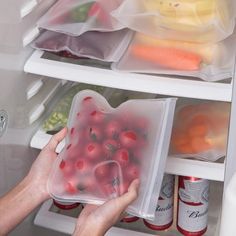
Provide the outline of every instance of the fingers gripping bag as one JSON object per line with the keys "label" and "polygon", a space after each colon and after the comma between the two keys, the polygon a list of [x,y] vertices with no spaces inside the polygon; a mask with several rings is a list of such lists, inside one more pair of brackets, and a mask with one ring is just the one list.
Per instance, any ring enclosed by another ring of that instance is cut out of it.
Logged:
{"label": "fingers gripping bag", "polygon": [[[48,182],[48,188],[49,192],[54,199],[59,201],[101,204],[111,198],[117,197],[126,192],[133,179],[140,178],[139,198],[127,208],[129,213],[141,217],[153,219],[155,212],[155,206],[159,193],[163,176],[168,149],[174,110],[176,99],[172,98],[166,99],[140,99],[126,101],[116,108],[112,108],[104,97],[95,92],[89,90],[85,90],[75,95],[69,117],[68,130],[65,147],[57,159],[55,163]],[[157,179],[160,179],[159,184],[155,184]]]}
{"label": "fingers gripping bag", "polygon": [[61,52],[69,52],[71,55],[79,57],[85,57],[110,62],[114,62],[119,60],[128,46],[132,38],[133,32],[127,29],[111,32],[87,32],[79,36],[70,36],[65,34],[49,31],[42,32],[40,36],[33,42],[32,46],[37,49],[58,53]]}
{"label": "fingers gripping bag", "polygon": [[236,34],[231,35],[230,37],[219,43],[201,44],[191,42],[161,39],[148,36],[140,33],[136,33],[127,50],[118,62],[112,65],[113,70],[132,72],[157,74],[180,75],[191,77],[197,77],[206,81],[216,81],[230,78],[233,74],[234,57],[236,49],[234,41],[235,41]]}
{"label": "fingers gripping bag", "polygon": [[206,103],[192,104],[184,105],[177,108],[176,109],[175,119],[173,127],[171,142],[170,147],[170,154],[178,157],[189,158],[194,158],[207,161],[215,161],[222,157],[226,156],[226,149],[228,133],[228,129],[230,112],[230,104],[223,102],[204,102]]}
{"label": "fingers gripping bag", "polygon": [[151,36],[175,40],[182,40],[192,42],[204,43],[217,42],[226,38],[232,33],[234,28],[235,8],[235,1],[231,0],[138,0],[140,1],[132,0],[124,0],[122,4],[115,10],[111,14],[118,20],[129,28],[139,32],[147,34]]}
{"label": "fingers gripping bag", "polygon": [[122,24],[118,22],[115,18],[110,15],[110,12],[117,8],[120,4],[121,0],[64,0],[59,0],[38,22],[38,27],[52,31],[68,34],[69,35],[78,36],[88,31],[98,31],[107,32],[119,30],[125,28]]}

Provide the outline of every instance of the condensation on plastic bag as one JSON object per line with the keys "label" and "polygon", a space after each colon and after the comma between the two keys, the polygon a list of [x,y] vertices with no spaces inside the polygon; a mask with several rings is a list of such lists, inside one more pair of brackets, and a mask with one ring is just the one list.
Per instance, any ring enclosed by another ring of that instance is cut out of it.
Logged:
{"label": "condensation on plastic bag", "polygon": [[41,34],[34,42],[32,46],[37,49],[53,52],[60,52],[65,51],[69,52],[74,56],[91,58],[109,62],[115,62],[119,60],[124,53],[128,46],[131,40],[133,35],[133,31],[126,29],[112,32],[87,32],[79,36],[68,36],[68,35],[50,31],[46,31]]}
{"label": "condensation on plastic bag", "polygon": [[233,32],[235,21],[234,23],[235,13],[235,2],[232,0],[198,0],[194,1],[184,0],[125,0],[119,7],[111,13],[114,17],[129,28],[142,33],[155,37],[202,43],[217,42],[222,40],[229,36]]}
{"label": "condensation on plastic bag", "polygon": [[65,148],[59,155],[55,163],[48,182],[48,189],[53,198],[59,201],[100,204],[109,199],[120,195],[127,191],[129,185],[134,179],[140,178],[139,198],[128,207],[128,212],[134,215],[150,219],[154,218],[156,204],[161,186],[161,180],[164,173],[166,158],[167,157],[176,99],[172,98],[164,99],[144,99],[130,100],[122,104],[116,108],[112,108],[104,97],[95,92],[89,90],[85,90],[80,92],[75,96],[70,113],[68,125],[68,131]]}
{"label": "condensation on plastic bag", "polygon": [[39,20],[38,24],[39,28],[47,29],[48,30],[67,34],[69,35],[78,36],[88,31],[93,31],[110,32],[126,28],[118,22],[115,18],[110,15],[110,12],[114,10],[121,4],[121,0],[60,0]]}
{"label": "condensation on plastic bag", "polygon": [[223,41],[218,43],[206,44],[201,44],[189,42],[159,39],[148,36],[137,32],[129,46],[129,48],[121,58],[119,62],[112,64],[112,69],[116,70],[132,72],[158,74],[181,75],[186,76],[197,77],[207,81],[217,81],[230,78],[233,74],[234,57],[236,49],[235,43],[236,35],[235,33]]}
{"label": "condensation on plastic bag", "polygon": [[226,156],[226,149],[228,133],[228,129],[230,112],[230,104],[225,102],[203,102],[197,103],[187,104],[177,107],[175,117],[173,128],[171,141],[170,146],[170,155],[178,157],[189,158],[193,158],[208,161],[216,161],[220,158]]}

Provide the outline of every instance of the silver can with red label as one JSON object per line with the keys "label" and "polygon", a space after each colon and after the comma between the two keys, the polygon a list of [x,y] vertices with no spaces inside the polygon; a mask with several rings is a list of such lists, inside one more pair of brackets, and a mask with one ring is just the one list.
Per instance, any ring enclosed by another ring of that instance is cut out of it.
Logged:
{"label": "silver can with red label", "polygon": [[139,217],[131,215],[131,214],[126,213],[122,218],[120,221],[122,222],[129,223],[135,222],[140,219],[139,218]]}
{"label": "silver can with red label", "polygon": [[200,236],[204,234],[207,230],[208,216],[208,209],[209,187],[209,180],[194,177],[180,176],[179,175],[178,192],[178,204],[177,227],[179,231],[186,236]]}
{"label": "silver can with red label", "polygon": [[175,177],[172,175],[166,174],[163,179],[160,193],[156,209],[154,221],[146,220],[144,220],[144,224],[149,228],[153,230],[165,230],[169,228],[172,225],[173,221],[173,216],[174,196],[174,181]]}

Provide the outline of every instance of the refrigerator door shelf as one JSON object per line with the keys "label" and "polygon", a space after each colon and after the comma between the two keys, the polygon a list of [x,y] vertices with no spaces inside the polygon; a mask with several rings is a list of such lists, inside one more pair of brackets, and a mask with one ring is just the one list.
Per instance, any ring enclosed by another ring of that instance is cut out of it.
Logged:
{"label": "refrigerator door shelf", "polygon": [[61,84],[59,80],[58,83],[54,83],[56,82],[52,80],[49,80],[47,84],[45,84],[44,89],[34,97],[28,101],[28,103],[26,107],[26,110],[28,107],[29,111],[29,123],[30,125],[40,118],[44,113],[46,109],[48,103],[51,101],[58,90],[59,88],[60,90]]}
{"label": "refrigerator door shelf", "polygon": [[29,13],[33,11],[35,7],[39,4],[39,2],[35,0],[32,0],[30,1],[23,6],[20,11],[20,17],[21,19],[28,15]]}
{"label": "refrigerator door shelf", "polygon": [[[169,156],[167,159],[166,169],[165,172],[170,174],[177,175],[189,176],[193,176],[201,178],[205,178],[211,180],[220,181],[224,181],[224,175],[225,163],[220,163],[206,162],[195,160],[177,158]],[[46,133],[42,130],[40,128],[34,135],[31,140],[30,146],[34,148],[41,149],[48,143],[52,136]],[[58,146],[56,150],[59,153],[63,148],[65,144],[65,143],[64,139]]]}
{"label": "refrigerator door shelf", "polygon": [[181,78],[147,75],[141,74],[116,72],[108,69],[104,69],[57,61],[44,58],[44,52],[36,50],[26,63],[24,69],[25,72],[48,76],[54,78],[80,82],[116,88],[157,94],[191,98],[212,100],[221,101],[231,101],[232,93],[232,80],[227,83],[215,82],[208,82],[196,80],[192,80],[188,78],[181,77]]}
{"label": "refrigerator door shelf", "polygon": [[39,92],[42,87],[43,87],[44,83],[42,79],[38,79],[40,80],[33,81],[29,86],[27,89],[27,100],[29,100]]}

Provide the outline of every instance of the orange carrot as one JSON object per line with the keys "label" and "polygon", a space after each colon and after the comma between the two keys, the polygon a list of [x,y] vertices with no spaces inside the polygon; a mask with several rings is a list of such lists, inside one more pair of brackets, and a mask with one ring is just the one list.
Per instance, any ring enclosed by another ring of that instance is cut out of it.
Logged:
{"label": "orange carrot", "polygon": [[191,137],[200,136],[206,136],[208,134],[209,130],[209,126],[206,124],[199,124],[197,125],[191,126],[187,128],[188,135]]}
{"label": "orange carrot", "polygon": [[150,46],[138,44],[134,44],[136,45],[131,46],[131,51],[136,57],[156,64],[163,67],[175,70],[181,70],[190,71],[199,70],[202,59],[198,54],[179,49],[166,47]]}
{"label": "orange carrot", "polygon": [[192,137],[191,144],[191,145],[193,149],[196,153],[206,151],[212,148],[212,146],[210,142],[204,138],[202,137],[194,137],[193,139]]}

